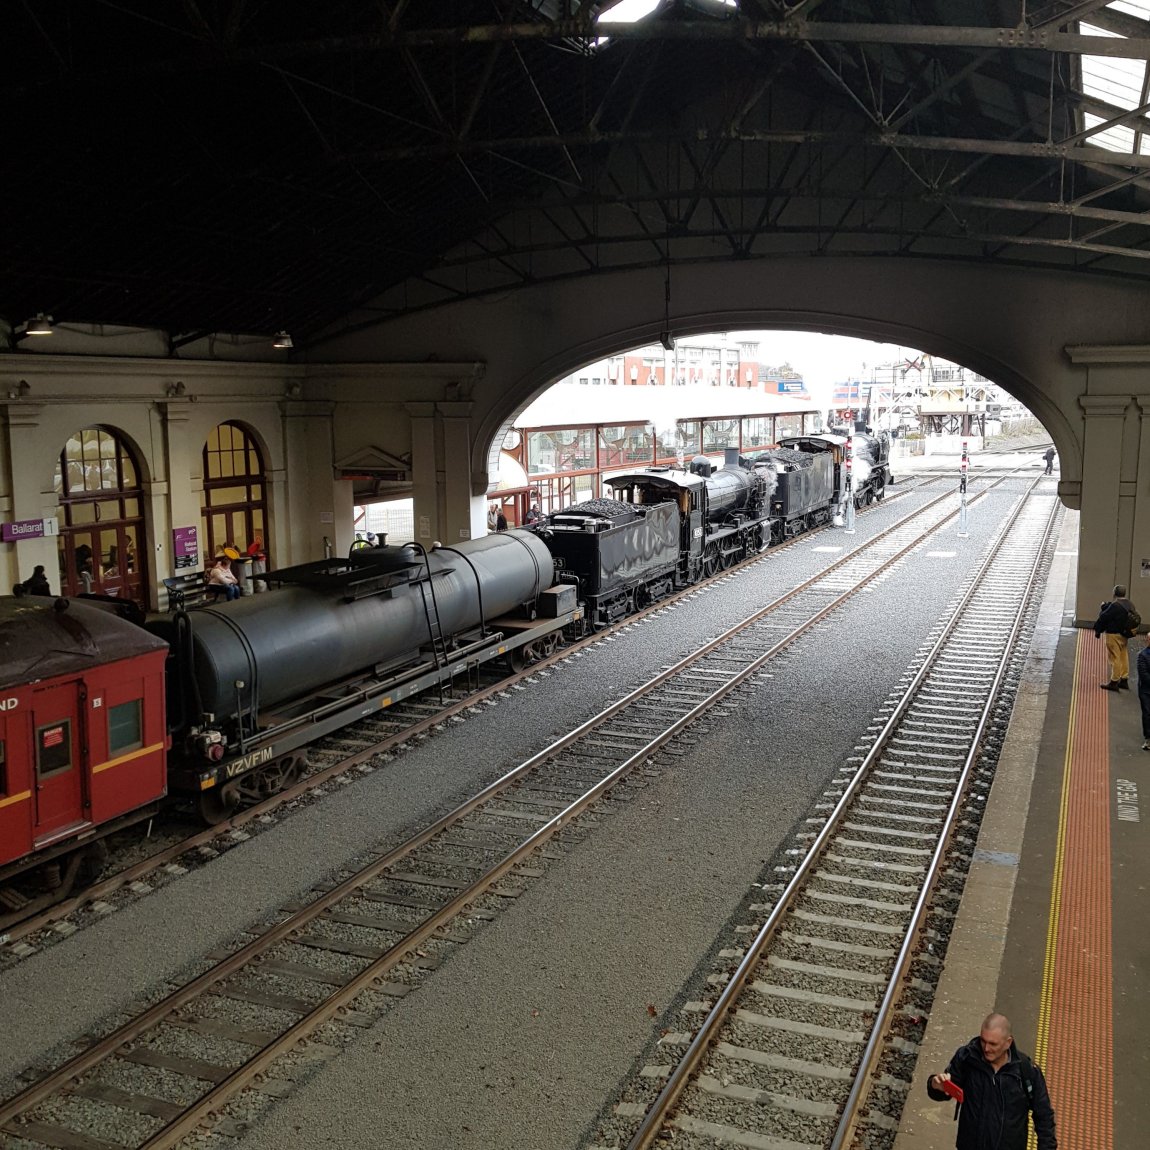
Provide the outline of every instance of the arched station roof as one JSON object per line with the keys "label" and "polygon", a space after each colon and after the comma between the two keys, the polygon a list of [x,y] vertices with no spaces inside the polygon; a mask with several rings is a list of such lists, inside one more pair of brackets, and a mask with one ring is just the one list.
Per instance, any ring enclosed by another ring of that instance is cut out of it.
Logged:
{"label": "arched station roof", "polygon": [[322,355],[326,340],[437,305],[611,271],[804,256],[925,258],[1074,272],[1144,283],[1149,273],[1150,150],[1146,145],[1150,13],[1144,0],[951,0],[945,5],[906,0],[665,0],[634,24],[605,23],[617,0],[339,0],[116,2],[55,3],[14,5],[5,17],[6,178],[0,185],[0,312],[15,347],[27,319],[43,311],[61,322],[146,326],[167,331],[173,354],[207,332],[292,332],[297,349]]}

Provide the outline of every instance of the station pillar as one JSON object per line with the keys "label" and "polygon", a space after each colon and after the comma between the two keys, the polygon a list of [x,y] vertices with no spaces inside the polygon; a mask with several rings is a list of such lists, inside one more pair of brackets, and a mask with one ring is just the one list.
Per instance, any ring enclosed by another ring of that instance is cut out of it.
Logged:
{"label": "station pillar", "polygon": [[[333,402],[290,398],[283,403],[286,472],[272,474],[271,527],[278,565],[296,564],[347,555],[354,537],[352,484],[336,478],[333,450]],[[274,519],[285,502],[291,509],[290,521],[286,523]],[[281,492],[287,486],[287,500]]]}
{"label": "station pillar", "polygon": [[[199,436],[191,431],[191,407],[189,398],[171,398],[158,406],[163,426],[163,474],[154,471],[145,488],[154,538],[155,567],[153,584],[167,577],[202,570],[213,557],[205,556],[206,538],[197,538],[198,553],[192,565],[177,569],[174,536],[176,529],[196,528],[197,537],[201,527],[203,496],[203,451]],[[188,481],[173,483],[172,476],[186,477]]]}
{"label": "station pillar", "polygon": [[408,402],[406,409],[411,422],[414,536],[416,541],[428,547],[435,542],[451,546],[483,533],[476,526],[476,508],[482,508],[482,492],[478,499],[472,494],[472,403],[467,401]]}
{"label": "station pillar", "polygon": [[[55,517],[58,511],[57,497],[52,487],[52,469],[44,466],[43,449],[38,432],[44,409],[42,404],[17,401],[8,404],[5,432],[5,453],[8,458],[8,474],[12,485],[9,491],[0,493],[0,519],[7,521],[32,521]],[[43,536],[18,540],[2,546],[11,558],[0,582],[0,593],[10,593],[13,586],[31,576],[36,565],[43,565],[52,589],[59,593],[59,569],[56,537]],[[46,476],[46,483],[39,477]]]}
{"label": "station pillar", "polygon": [[1114,584],[1124,584],[1143,615],[1150,600],[1150,344],[1068,345],[1064,350],[1071,364],[1085,370],[1085,380],[1077,382],[1078,403],[1083,415],[1081,485],[1080,498],[1065,500],[1081,510],[1075,621],[1084,626],[1096,620],[1101,602],[1110,598]]}

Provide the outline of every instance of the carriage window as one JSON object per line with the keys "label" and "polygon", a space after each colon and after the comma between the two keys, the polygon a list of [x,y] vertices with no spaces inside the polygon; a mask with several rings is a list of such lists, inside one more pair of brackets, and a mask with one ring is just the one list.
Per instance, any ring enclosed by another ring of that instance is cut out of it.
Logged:
{"label": "carriage window", "polygon": [[38,728],[36,734],[37,760],[37,774],[40,779],[68,769],[72,766],[71,757],[71,720],[62,720],[46,726]]}
{"label": "carriage window", "polygon": [[141,700],[134,700],[113,706],[108,711],[109,733],[109,755],[115,755],[142,747]]}

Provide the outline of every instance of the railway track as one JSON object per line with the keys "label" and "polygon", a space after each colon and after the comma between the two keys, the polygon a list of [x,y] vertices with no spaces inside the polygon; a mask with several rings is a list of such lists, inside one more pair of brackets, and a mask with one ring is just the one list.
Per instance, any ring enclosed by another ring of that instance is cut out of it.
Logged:
{"label": "railway track", "polygon": [[948,493],[916,511],[568,733],[417,835],[301,904],[285,907],[281,917],[188,982],[0,1106],[0,1129],[17,1147],[68,1146],[83,1150],[171,1146],[206,1123],[224,1132],[237,1132],[219,1113],[241,1090],[273,1093],[282,1088],[271,1069],[278,1059],[308,1051],[327,1024],[366,1025],[391,1001],[406,994],[452,948],[462,944],[556,856],[549,844],[603,799],[642,776],[652,756],[839,606],[886,571],[956,514]]}
{"label": "railway track", "polygon": [[875,723],[872,743],[829,794],[806,852],[771,901],[753,906],[764,918],[742,932],[743,942],[720,952],[726,966],[710,977],[714,999],[687,1004],[680,1027],[661,1038],[657,1056],[643,1068],[595,1139],[597,1145],[643,1150],[670,1136],[678,1147],[744,1146],[762,1150],[832,1150],[888,1144],[896,1127],[916,1048],[898,1033],[932,995],[931,973],[936,967],[931,930],[947,933],[953,893],[939,885],[952,853],[970,849],[954,841],[965,810],[980,814],[997,750],[996,712],[1013,686],[1011,666],[1041,569],[1049,560],[1058,505],[1052,495],[1022,499],[903,687]]}
{"label": "railway track", "polygon": [[[150,826],[144,841],[131,832],[111,844],[113,853],[102,879],[71,897],[21,921],[7,923],[0,933],[0,964],[15,962],[35,952],[37,943],[55,942],[84,926],[85,911],[96,909],[86,917],[97,920],[113,908],[109,899],[122,900],[152,892],[154,881],[167,881],[205,863],[279,821],[289,811],[323,794],[326,787],[350,780],[356,771],[368,773],[402,752],[409,743],[426,738],[447,723],[461,720],[478,708],[493,705],[498,697],[543,673],[573,653],[609,637],[619,630],[694,593],[712,580],[708,578],[604,630],[580,640],[518,672],[501,674],[486,666],[474,671],[470,681],[453,685],[452,691],[407,699],[384,712],[354,723],[312,745],[302,777],[284,790],[205,829],[197,822],[190,831],[186,822],[161,821],[154,834]],[[831,528],[822,528],[771,548],[738,566],[769,561],[791,546],[810,541]],[[884,501],[887,505],[919,488],[937,482],[937,477],[903,483]],[[713,580],[728,577],[737,567],[718,573]],[[57,923],[63,928],[50,932]]]}

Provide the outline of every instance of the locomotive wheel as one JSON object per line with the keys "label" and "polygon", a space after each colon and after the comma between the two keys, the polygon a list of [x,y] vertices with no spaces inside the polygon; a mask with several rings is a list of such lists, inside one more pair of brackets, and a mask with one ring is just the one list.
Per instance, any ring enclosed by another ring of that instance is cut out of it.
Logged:
{"label": "locomotive wheel", "polygon": [[216,825],[225,821],[235,813],[239,806],[239,796],[237,791],[232,785],[222,787],[214,787],[200,793],[199,800],[199,812],[203,821],[209,825]]}
{"label": "locomotive wheel", "polygon": [[704,578],[709,578],[716,574],[719,568],[720,558],[717,550],[709,550],[705,555],[703,561],[703,569],[702,573]]}
{"label": "locomotive wheel", "polygon": [[865,494],[865,505],[870,506],[874,500],[875,496],[874,490],[868,487]]}

